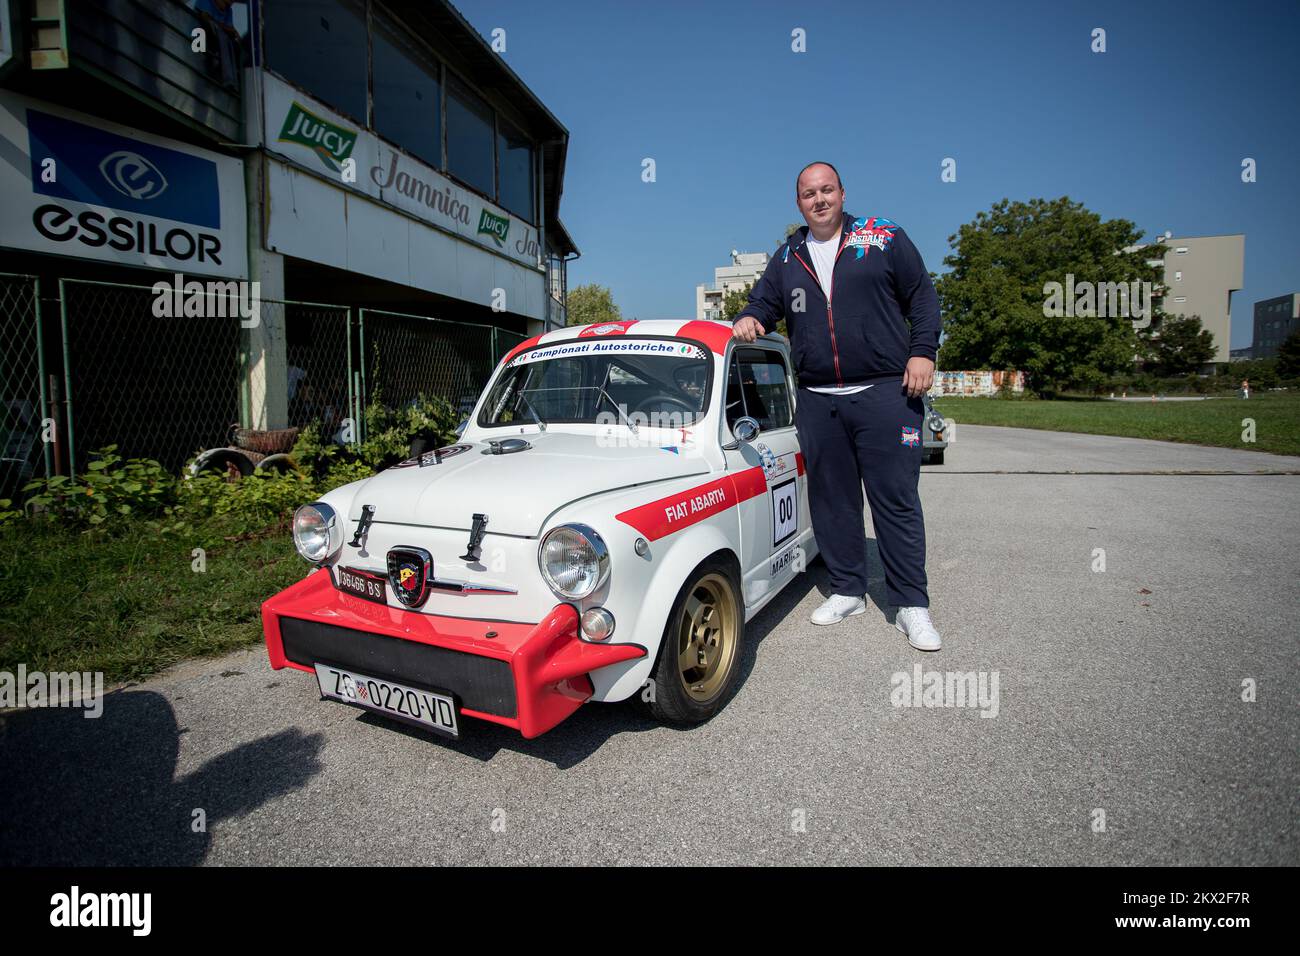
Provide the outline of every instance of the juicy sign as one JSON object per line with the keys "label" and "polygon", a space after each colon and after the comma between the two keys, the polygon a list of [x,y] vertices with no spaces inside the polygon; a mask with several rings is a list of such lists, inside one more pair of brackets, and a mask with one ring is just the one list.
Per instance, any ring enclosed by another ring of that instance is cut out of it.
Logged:
{"label": "juicy sign", "polygon": [[342,162],[350,155],[357,139],[357,133],[338,126],[318,116],[295,101],[287,113],[278,138],[280,142],[291,142],[313,149],[327,168],[335,172],[340,171]]}

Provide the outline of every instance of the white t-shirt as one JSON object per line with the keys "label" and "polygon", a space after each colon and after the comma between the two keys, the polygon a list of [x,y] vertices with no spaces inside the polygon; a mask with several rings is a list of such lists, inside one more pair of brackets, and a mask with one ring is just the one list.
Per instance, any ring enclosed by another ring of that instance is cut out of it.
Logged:
{"label": "white t-shirt", "polygon": [[[838,233],[828,240],[822,241],[815,239],[809,231],[806,242],[818,280],[824,292],[829,298],[832,292],[832,278],[835,261],[842,236]],[[858,385],[856,386],[808,386],[809,390],[829,394],[851,394],[873,387],[869,385]]]}

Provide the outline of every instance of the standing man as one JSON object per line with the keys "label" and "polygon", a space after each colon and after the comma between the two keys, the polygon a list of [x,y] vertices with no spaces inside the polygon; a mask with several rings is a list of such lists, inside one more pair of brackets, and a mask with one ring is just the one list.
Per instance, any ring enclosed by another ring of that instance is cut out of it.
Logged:
{"label": "standing man", "polygon": [[864,484],[884,569],[888,600],[898,608],[895,624],[917,650],[937,651],[942,641],[930,618],[925,567],[925,534],[918,485],[922,453],[923,395],[932,385],[941,323],[936,293],[918,251],[899,225],[880,216],[858,217],[843,213],[845,192],[837,170],[827,162],[807,165],[796,178],[796,201],[808,225],[795,231],[770,261],[733,328],[733,338],[750,343],[786,318],[798,387],[795,423],[807,465],[811,523],[829,572],[832,596],[811,615],[812,623],[826,626],[866,611],[867,573],[862,491]]}

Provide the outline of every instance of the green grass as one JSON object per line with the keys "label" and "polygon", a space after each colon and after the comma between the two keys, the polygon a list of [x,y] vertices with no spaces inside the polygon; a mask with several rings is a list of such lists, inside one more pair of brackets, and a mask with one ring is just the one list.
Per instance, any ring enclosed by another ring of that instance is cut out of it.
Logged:
{"label": "green grass", "polygon": [[[1199,401],[1123,402],[1086,398],[1054,400],[1008,400],[996,398],[942,397],[933,402],[940,414],[960,424],[993,425],[1142,438],[1300,456],[1300,392],[1255,393],[1248,401],[1233,397],[1220,397]],[[1244,418],[1254,419],[1255,442],[1243,441]]]}
{"label": "green grass", "polygon": [[[229,541],[210,529],[197,541],[183,535],[158,535],[143,531],[88,535],[51,528],[36,522],[21,521],[0,530],[0,670],[14,671],[19,663],[44,671],[103,671],[106,682],[140,679],[184,658],[217,655],[261,640],[260,602],[304,576],[310,568],[296,553],[285,529]],[[206,571],[193,571],[191,550],[206,541]]]}

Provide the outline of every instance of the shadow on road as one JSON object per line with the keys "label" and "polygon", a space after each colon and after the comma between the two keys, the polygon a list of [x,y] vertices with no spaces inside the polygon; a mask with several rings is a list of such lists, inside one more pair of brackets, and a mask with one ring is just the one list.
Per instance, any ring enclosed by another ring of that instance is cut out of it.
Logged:
{"label": "shadow on road", "polygon": [[244,744],[214,758],[189,775],[175,779],[181,734],[173,709],[165,698],[155,692],[122,690],[105,696],[102,717],[88,720],[80,708],[55,708],[31,710],[0,718],[0,766],[5,769],[0,791],[0,865],[94,866],[113,865],[192,865],[202,862],[209,848],[210,833],[194,830],[195,809],[203,809],[208,832],[220,820],[243,815],[278,796],[300,788],[321,769],[318,758],[324,736],[288,730]]}
{"label": "shadow on road", "polygon": [[[477,760],[489,761],[501,750],[513,751],[546,761],[563,770],[578,765],[616,735],[653,730],[663,726],[644,713],[640,700],[636,697],[619,704],[594,703],[584,706],[557,727],[537,739],[525,740],[515,731],[489,722],[465,719],[460,740],[454,740],[367,712],[358,713],[357,721],[388,731],[449,748]],[[747,626],[734,694],[743,694],[745,681],[757,662],[760,645],[767,635],[777,628],[815,586],[826,592],[826,571],[823,562],[815,561],[806,573],[799,575],[776,596]],[[691,733],[692,727],[677,728],[681,733]],[[873,552],[875,543],[869,540]]]}

